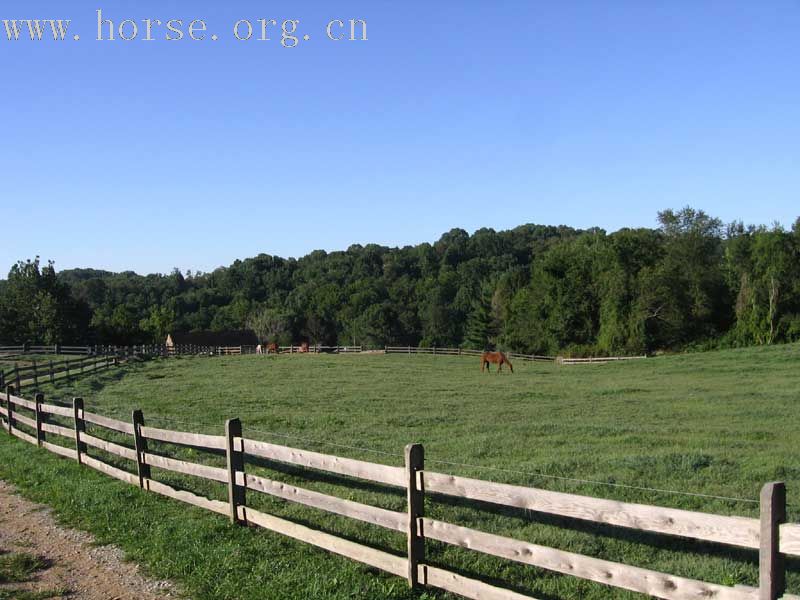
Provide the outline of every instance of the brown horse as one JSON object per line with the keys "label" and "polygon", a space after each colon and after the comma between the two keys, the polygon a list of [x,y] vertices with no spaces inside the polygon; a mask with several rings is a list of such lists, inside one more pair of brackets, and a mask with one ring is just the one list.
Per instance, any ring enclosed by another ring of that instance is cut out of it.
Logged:
{"label": "brown horse", "polygon": [[277,343],[271,343],[267,345],[266,349],[266,353],[269,354],[271,353],[278,354],[279,350],[278,345]]}
{"label": "brown horse", "polygon": [[490,363],[498,364],[498,374],[502,369],[502,365],[507,364],[512,374],[513,372],[513,366],[504,353],[499,351],[495,352],[484,352],[481,356],[481,372],[483,372],[485,368],[488,372]]}

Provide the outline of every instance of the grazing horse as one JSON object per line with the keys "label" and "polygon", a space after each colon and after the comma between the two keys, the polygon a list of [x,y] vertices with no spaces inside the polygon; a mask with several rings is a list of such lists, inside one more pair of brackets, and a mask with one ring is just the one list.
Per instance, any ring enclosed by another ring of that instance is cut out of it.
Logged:
{"label": "grazing horse", "polygon": [[271,353],[278,354],[279,348],[278,349],[278,344],[273,342],[273,343],[268,344],[266,350],[268,355],[269,354]]}
{"label": "grazing horse", "polygon": [[499,351],[495,352],[484,352],[481,356],[481,372],[483,372],[485,368],[488,372],[490,363],[498,364],[498,374],[502,369],[502,365],[507,364],[512,374],[513,372],[513,366],[504,353]]}

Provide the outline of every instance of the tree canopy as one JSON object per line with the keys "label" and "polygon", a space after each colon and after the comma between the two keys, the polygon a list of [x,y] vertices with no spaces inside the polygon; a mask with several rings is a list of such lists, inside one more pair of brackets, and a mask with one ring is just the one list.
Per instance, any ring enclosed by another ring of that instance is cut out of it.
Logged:
{"label": "tree canopy", "polygon": [[39,258],[17,262],[0,286],[0,342],[128,344],[163,340],[168,331],[215,330],[253,328],[264,341],[308,341],[330,344],[462,346],[476,348],[501,348],[524,352],[592,354],[637,353],[696,346],[764,344],[800,339],[800,218],[789,231],[779,227],[727,225],[699,210],[687,208],[659,212],[657,229],[622,229],[610,234],[596,228],[587,230],[527,224],[507,231],[452,229],[435,242],[397,248],[355,245],[338,252],[315,251],[297,260],[262,254],[207,273],[148,275],[81,269],[56,272],[52,262],[40,267]]}

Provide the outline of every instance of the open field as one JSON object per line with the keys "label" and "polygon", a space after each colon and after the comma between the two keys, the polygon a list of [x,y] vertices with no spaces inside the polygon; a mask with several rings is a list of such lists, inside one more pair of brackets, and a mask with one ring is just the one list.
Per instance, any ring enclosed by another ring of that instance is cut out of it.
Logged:
{"label": "open field", "polygon": [[[800,519],[800,457],[797,452],[800,345],[659,358],[620,364],[563,367],[517,362],[514,374],[480,374],[477,358],[419,356],[258,356],[166,359],[132,365],[45,390],[49,401],[81,394],[92,411],[128,420],[132,408],[141,408],[149,425],[221,434],[224,418],[241,417],[248,437],[400,466],[405,443],[423,442],[431,470],[609,498],[726,514],[757,516],[757,504],[603,485],[612,483],[755,500],[764,481],[786,480],[792,520]],[[408,598],[405,582],[270,533],[230,528],[224,519],[139,492],[12,440],[0,438],[0,475],[18,484],[22,491],[53,505],[67,521],[91,529],[99,539],[118,543],[158,576],[177,579],[194,598]],[[428,504],[427,514],[471,527],[599,557],[717,583],[757,585],[756,553],[596,527],[504,509],[438,500]],[[511,582],[514,588],[543,599],[578,598],[636,598],[641,596],[432,543],[427,547],[434,562],[456,566],[469,574]],[[406,546],[402,535],[265,497],[254,499],[258,508],[400,554]],[[310,480],[288,466],[272,478],[394,510],[404,510],[405,497],[386,489],[322,475]],[[155,476],[224,499],[224,486],[158,471]],[[790,564],[789,592],[800,593],[800,565]],[[552,476],[592,480],[602,483],[569,482]]]}

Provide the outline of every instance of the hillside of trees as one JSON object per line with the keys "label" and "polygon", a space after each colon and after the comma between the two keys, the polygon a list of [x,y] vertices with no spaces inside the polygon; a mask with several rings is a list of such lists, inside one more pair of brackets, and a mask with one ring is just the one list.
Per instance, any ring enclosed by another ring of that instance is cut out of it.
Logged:
{"label": "hillside of trees", "polygon": [[253,328],[265,341],[296,342],[302,339],[328,344],[459,346],[476,348],[495,347],[530,353],[633,354],[663,350],[761,344],[800,340],[800,218],[789,231],[779,226],[746,226],[739,222],[726,225],[701,211],[688,208],[659,212],[657,229],[622,229],[610,234],[600,229],[578,230],[563,226],[524,225],[508,231],[481,229],[472,234],[453,228],[434,243],[400,248],[355,245],[338,252],[315,251],[297,260],[262,254],[207,273],[138,274],[79,269],[56,272],[53,263],[41,265],[38,258],[17,262],[0,285],[0,343],[97,343],[126,344],[162,341],[168,331]]}

